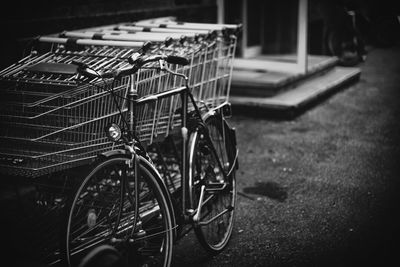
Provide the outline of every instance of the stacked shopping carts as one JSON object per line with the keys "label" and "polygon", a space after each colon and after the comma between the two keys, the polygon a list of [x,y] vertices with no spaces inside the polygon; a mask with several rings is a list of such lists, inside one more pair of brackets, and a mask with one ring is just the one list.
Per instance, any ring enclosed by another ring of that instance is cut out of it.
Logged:
{"label": "stacked shopping carts", "polygon": [[0,72],[0,88],[1,92],[0,105],[0,172],[12,175],[35,177],[85,164],[101,153],[115,148],[114,144],[107,139],[103,129],[111,122],[119,123],[119,112],[125,112],[127,105],[126,97],[129,90],[133,88],[137,91],[139,100],[136,111],[138,138],[144,143],[152,143],[158,138],[166,136],[180,124],[179,108],[181,99],[178,94],[167,98],[157,98],[151,97],[163,92],[180,88],[185,85],[183,81],[167,73],[159,72],[158,63],[150,65],[134,74],[122,77],[116,81],[105,79],[83,77],[78,74],[76,61],[100,72],[125,68],[129,66],[128,59],[138,52],[149,56],[158,54],[183,56],[189,60],[190,64],[184,67],[175,65],[169,67],[175,71],[181,72],[190,77],[189,83],[196,101],[201,102],[204,107],[216,107],[228,101],[233,58],[235,53],[236,41],[235,35],[238,25],[203,24],[195,23],[181,23],[170,20],[149,20],[66,32],[37,38],[36,43],[29,55]]}

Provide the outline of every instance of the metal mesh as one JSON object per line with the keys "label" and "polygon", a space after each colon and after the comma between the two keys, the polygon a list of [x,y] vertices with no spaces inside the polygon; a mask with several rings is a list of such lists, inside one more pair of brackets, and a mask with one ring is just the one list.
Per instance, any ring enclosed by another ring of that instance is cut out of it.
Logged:
{"label": "metal mesh", "polygon": [[[70,50],[64,41],[53,42],[50,50],[41,53],[33,51],[30,55],[24,58],[0,72],[0,80],[2,97],[0,101],[0,144],[2,148],[0,154],[0,172],[25,176],[37,176],[69,168],[85,163],[100,153],[115,148],[115,145],[107,140],[103,129],[111,122],[120,123],[119,109],[125,114],[127,109],[126,95],[132,86],[139,94],[139,102],[135,111],[137,121],[136,134],[141,142],[152,143],[155,139],[167,136],[175,127],[179,127],[181,123],[180,113],[181,101],[179,94],[173,94],[167,97],[157,98],[152,101],[140,101],[148,96],[183,87],[185,82],[178,77],[155,69],[158,63],[150,64],[136,73],[113,82],[109,80],[91,79],[79,76],[74,68],[73,61],[80,61],[96,71],[117,70],[130,66],[127,60],[138,48],[118,46],[112,40],[109,46],[106,41],[102,43],[96,40],[96,42],[87,42],[78,49]],[[169,65],[171,69],[189,76],[189,82],[195,99],[212,108],[228,101],[233,58],[237,40],[216,36],[211,38],[179,40],[167,45],[163,42],[158,43],[146,53],[185,56],[190,62],[188,66]],[[115,34],[107,33],[110,39]],[[110,94],[111,89],[115,97]]]}

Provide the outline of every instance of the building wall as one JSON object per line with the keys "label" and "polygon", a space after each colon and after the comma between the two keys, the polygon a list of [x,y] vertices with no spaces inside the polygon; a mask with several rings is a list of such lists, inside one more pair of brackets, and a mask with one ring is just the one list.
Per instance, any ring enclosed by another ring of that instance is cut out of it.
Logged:
{"label": "building wall", "polygon": [[36,36],[41,35],[76,29],[122,22],[128,22],[155,17],[172,16],[176,16],[178,20],[198,22],[216,22],[217,10],[215,0],[111,0],[13,0],[6,6],[0,9],[0,22],[2,26],[2,35],[0,47],[0,64],[3,68],[21,57],[26,45],[26,39]]}

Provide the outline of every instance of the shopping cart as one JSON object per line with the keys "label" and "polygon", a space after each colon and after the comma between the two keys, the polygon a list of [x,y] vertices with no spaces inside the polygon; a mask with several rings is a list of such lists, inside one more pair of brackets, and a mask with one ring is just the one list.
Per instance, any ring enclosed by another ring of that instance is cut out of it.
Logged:
{"label": "shopping cart", "polygon": [[[103,132],[104,127],[115,119],[118,104],[124,106],[123,103],[114,104],[107,92],[99,91],[98,87],[102,81],[95,81],[90,85],[81,86],[76,74],[76,68],[69,64],[74,61],[80,61],[99,71],[127,67],[129,57],[143,46],[143,38],[120,41],[119,35],[113,33],[114,40],[104,40],[74,39],[51,37],[40,37],[39,41],[53,44],[52,50],[42,53],[33,52],[22,60],[0,72],[4,96],[1,102],[1,114],[2,126],[0,131],[2,151],[1,156],[2,161],[1,170],[7,173],[34,177],[84,164],[99,153],[112,148],[113,144],[107,141]],[[235,44],[221,39],[209,41],[199,40],[195,43],[189,43],[192,36],[168,45],[161,41],[167,39],[166,35],[160,36],[158,32],[151,40],[159,42],[148,53],[165,53],[178,55],[190,58],[190,65],[186,67],[173,66],[172,68],[188,75],[195,98],[213,107],[228,101],[230,76]],[[141,71],[133,77],[125,77],[114,85],[114,93],[125,97],[129,86],[137,86],[139,97],[183,86],[175,80],[168,80],[168,75],[157,73],[154,69]],[[145,107],[137,112],[140,139],[152,143],[153,138],[163,134],[167,135],[174,124],[174,116],[168,113],[173,111],[173,107],[165,114],[158,113],[154,107]],[[86,33],[82,35],[76,32],[63,33],[62,37],[94,37]],[[152,103],[159,109],[167,109],[166,103]],[[71,45],[85,47],[80,50],[67,50]],[[103,102],[111,103],[107,107],[101,106]],[[177,100],[173,100],[173,105],[177,106]]]}

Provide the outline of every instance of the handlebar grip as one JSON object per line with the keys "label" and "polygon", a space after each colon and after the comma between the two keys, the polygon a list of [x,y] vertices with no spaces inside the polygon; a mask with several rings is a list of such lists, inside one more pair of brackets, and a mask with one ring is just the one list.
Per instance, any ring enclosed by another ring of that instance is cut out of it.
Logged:
{"label": "handlebar grip", "polygon": [[82,75],[89,78],[113,78],[118,73],[114,72],[109,72],[101,73],[97,72],[92,69],[86,64],[83,62],[74,60],[70,63],[77,66],[77,72]]}
{"label": "handlebar grip", "polygon": [[167,56],[166,60],[168,63],[180,65],[187,65],[189,64],[189,60],[188,59],[184,57],[178,56],[168,55],[170,56]]}
{"label": "handlebar grip", "polygon": [[77,66],[77,73],[78,73],[86,77],[92,78],[96,78],[99,77],[98,73],[97,73],[90,69],[88,65],[85,63],[80,61],[72,60],[71,63],[72,64],[76,66]]}
{"label": "handlebar grip", "polygon": [[91,78],[97,78],[102,77],[99,74],[92,70],[88,68],[84,68],[78,67],[78,70],[77,68],[78,73],[86,77]]}

